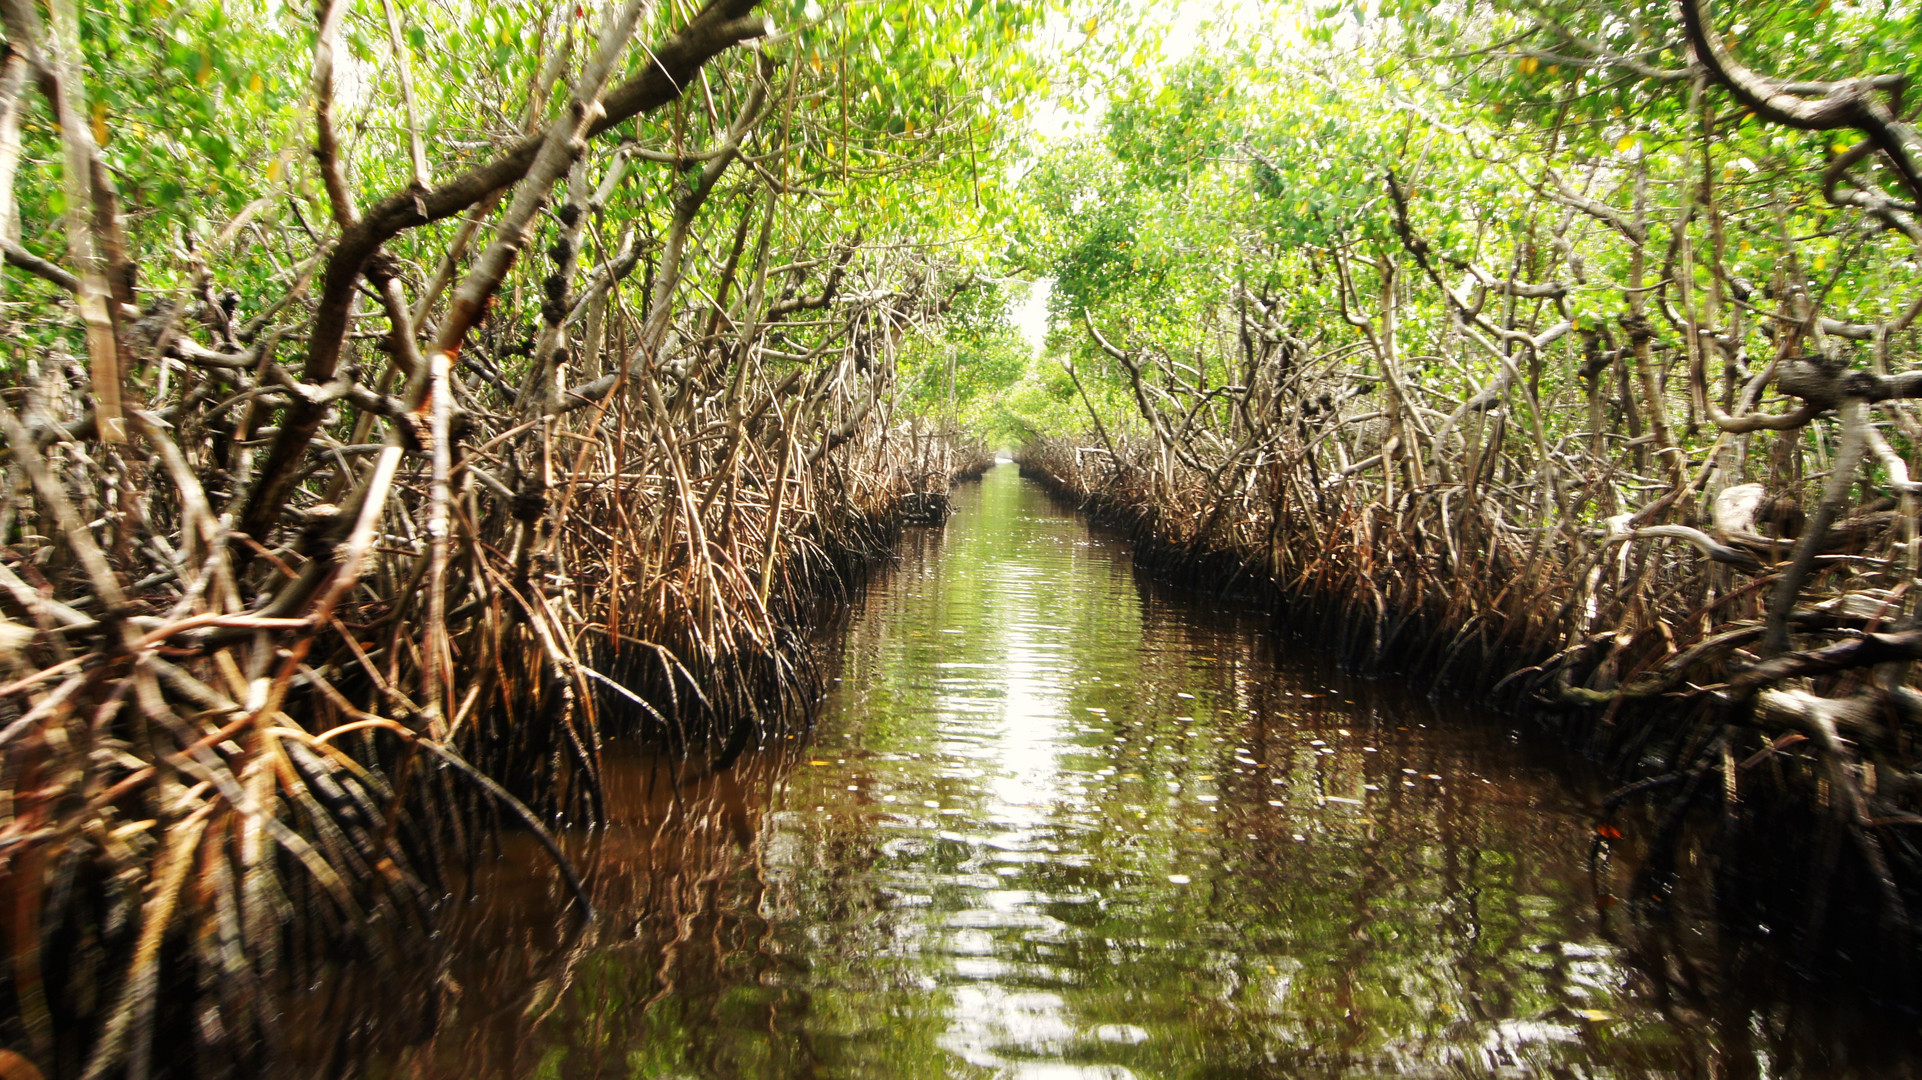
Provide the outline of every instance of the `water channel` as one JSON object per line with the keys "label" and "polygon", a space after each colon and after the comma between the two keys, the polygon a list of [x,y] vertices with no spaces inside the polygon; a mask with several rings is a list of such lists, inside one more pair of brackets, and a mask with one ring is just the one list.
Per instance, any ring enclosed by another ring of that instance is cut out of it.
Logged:
{"label": "water channel", "polygon": [[913,529],[895,566],[856,596],[827,662],[839,672],[814,734],[749,756],[724,776],[688,776],[640,755],[613,765],[609,828],[577,850],[603,914],[584,936],[565,922],[552,876],[529,850],[487,866],[450,933],[469,939],[393,1062],[395,1074],[420,1077],[989,1078],[1072,1080],[1166,1077],[1855,1075],[1866,1051],[1763,993],[1720,1011],[1687,1001],[1658,963],[1631,963],[1598,902],[1589,866],[1594,800],[1577,767],[1516,742],[1500,718],[1430,701],[1392,679],[1350,679],[1277,642],[1259,617],[1161,589],[1132,568],[1126,543],[1077,519],[1005,464],[956,492],[958,512],[946,529]]}

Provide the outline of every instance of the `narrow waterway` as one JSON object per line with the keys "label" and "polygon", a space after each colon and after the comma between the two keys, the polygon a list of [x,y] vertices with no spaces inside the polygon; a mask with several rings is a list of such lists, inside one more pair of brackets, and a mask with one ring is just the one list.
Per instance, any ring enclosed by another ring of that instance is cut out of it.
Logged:
{"label": "narrow waterway", "polygon": [[1577,773],[1514,742],[1501,718],[1432,703],[1390,680],[1351,680],[1283,651],[1257,618],[1161,590],[1132,569],[1126,544],[1086,525],[1005,464],[957,492],[958,512],[945,530],[913,530],[896,566],[860,593],[827,660],[839,672],[813,737],[749,756],[723,777],[681,775],[652,758],[616,762],[608,829],[579,851],[603,916],[582,936],[559,924],[556,885],[538,856],[510,847],[450,933],[472,936],[392,1063],[408,1076],[1022,1078],[1413,1076],[1693,1076],[1851,1073],[1849,1038],[1827,1042],[1763,995],[1719,1011],[1687,998],[1687,974],[1630,960],[1613,937],[1587,863],[1595,821]]}

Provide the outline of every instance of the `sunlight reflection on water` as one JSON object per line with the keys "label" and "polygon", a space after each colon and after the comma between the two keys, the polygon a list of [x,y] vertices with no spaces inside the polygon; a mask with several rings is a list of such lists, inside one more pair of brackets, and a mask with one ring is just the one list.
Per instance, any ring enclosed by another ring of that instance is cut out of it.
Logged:
{"label": "sunlight reflection on water", "polygon": [[[1276,669],[1253,619],[1169,603],[1130,573],[1125,548],[1096,535],[1003,467],[958,500],[963,512],[861,602],[819,737],[857,747],[875,790],[941,807],[937,815],[869,814],[860,826],[898,835],[877,844],[875,862],[833,872],[866,876],[890,898],[925,897],[861,966],[907,965],[932,982],[938,1049],[953,1056],[954,1075],[1133,1078],[1204,1066],[1259,1067],[1284,1060],[1457,1070],[1469,1059],[1499,1071],[1527,1060],[1560,1060],[1580,1032],[1538,1017],[1555,1009],[1564,975],[1549,944],[1588,932],[1571,862],[1583,825],[1523,770],[1485,761],[1487,730],[1462,739],[1425,731],[1416,738],[1378,703],[1359,704]],[[803,815],[775,823],[807,834],[770,847],[769,869],[795,859],[779,879],[796,925],[833,906],[821,861],[839,833]],[[1496,800],[1450,804],[1443,786],[1399,797],[1375,795],[1410,760],[1415,778],[1497,767],[1506,793],[1530,805],[1527,818]],[[1555,892],[1538,916],[1504,927],[1506,955],[1484,959],[1482,932],[1461,924],[1487,898],[1510,910],[1534,889]],[[886,1007],[822,980],[816,987],[854,1014],[886,1015]],[[797,774],[782,802],[817,806],[829,784]],[[1520,864],[1515,848],[1572,840],[1551,859]],[[1489,979],[1522,1015],[1504,1015],[1472,984]],[[1594,986],[1612,995],[1625,979],[1606,958]],[[900,1044],[898,1061],[939,1064]],[[1337,723],[1371,730],[1369,750]],[[1296,946],[1319,957],[1308,977]]]}
{"label": "sunlight reflection on water", "polygon": [[483,905],[465,932],[489,947],[463,950],[444,981],[440,1030],[407,1061],[415,1077],[983,1078],[1700,1076],[1739,1025],[1720,1029],[1664,1002],[1601,932],[1585,861],[1592,821],[1567,779],[1511,742],[1500,718],[1420,700],[1393,679],[1355,681],[1281,649],[1256,615],[1174,594],[1133,572],[1126,544],[1066,513],[1007,465],[956,491],[959,511],[944,530],[911,530],[897,566],[861,593],[827,656],[839,672],[813,735],[752,754],[720,777],[616,748],[609,753],[608,829],[574,840],[604,916],[581,944],[554,927],[558,886],[542,855],[510,836],[507,859],[482,873]]}

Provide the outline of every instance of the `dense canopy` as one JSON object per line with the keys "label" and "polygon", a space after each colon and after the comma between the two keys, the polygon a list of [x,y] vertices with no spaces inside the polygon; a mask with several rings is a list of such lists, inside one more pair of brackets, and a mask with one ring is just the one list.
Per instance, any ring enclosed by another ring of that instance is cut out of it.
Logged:
{"label": "dense canopy", "polygon": [[[820,595],[836,592],[912,518],[943,521],[949,484],[1007,446],[1058,489],[1135,526],[1145,553],[1323,621],[1349,653],[1586,717],[1570,729],[1629,776],[1694,804],[1767,761],[1779,786],[1838,821],[1888,927],[1904,924],[1922,855],[1899,829],[1916,821],[1917,487],[1922,146],[1912,121],[1922,10],[1899,3],[1526,2],[1199,5],[1051,0],[593,2],[0,0],[0,431],[7,448],[0,530],[4,889],[34,941],[86,942],[85,963],[0,970],[0,1034],[66,1075],[144,1074],[157,1051],[270,1058],[274,1025],[247,988],[310,976],[342,941],[391,957],[424,946],[450,860],[511,825],[537,834],[572,880],[551,829],[598,821],[603,739],[637,733],[719,766],[804,722],[822,681],[804,641]],[[1650,889],[1679,856],[1656,844]]]}

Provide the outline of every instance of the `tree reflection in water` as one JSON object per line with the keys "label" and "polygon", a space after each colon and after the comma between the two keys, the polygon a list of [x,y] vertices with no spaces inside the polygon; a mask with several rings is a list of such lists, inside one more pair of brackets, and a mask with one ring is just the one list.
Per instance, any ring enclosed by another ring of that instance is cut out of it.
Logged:
{"label": "tree reflection in water", "polygon": [[814,736],[749,755],[720,777],[641,755],[609,764],[608,829],[573,842],[602,916],[572,937],[549,865],[516,839],[473,877],[475,899],[457,914],[444,970],[390,979],[387,994],[318,995],[302,1031],[328,1031],[333,1071],[457,1077],[1105,1077],[1894,1075],[1911,1069],[1912,1037],[1865,1003],[1795,990],[1766,949],[1688,917],[1656,923],[1598,911],[1588,861],[1596,801],[1579,768],[1506,735],[1505,718],[1429,702],[1392,679],[1352,680],[1285,651],[1254,617],[1169,593],[1133,571],[1123,542],[1082,525],[1005,466],[964,492],[947,531],[917,530],[825,646],[841,673]]}

